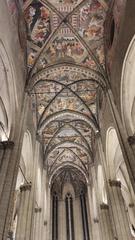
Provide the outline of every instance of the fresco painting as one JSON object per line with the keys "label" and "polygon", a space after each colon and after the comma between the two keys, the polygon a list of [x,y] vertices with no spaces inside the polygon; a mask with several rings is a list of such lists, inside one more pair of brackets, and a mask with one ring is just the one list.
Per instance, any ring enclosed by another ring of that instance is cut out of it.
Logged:
{"label": "fresco painting", "polygon": [[80,108],[82,112],[84,112],[89,115],[89,113],[85,106],[83,104],[82,105],[80,101],[77,101],[76,97],[66,97],[62,98],[60,95],[54,102],[55,103],[52,103],[48,110],[47,110],[45,115],[46,117],[51,114],[54,110],[55,108],[55,111],[60,112],[58,111],[62,111],[66,109],[76,111],[80,111]]}
{"label": "fresco painting", "polygon": [[[36,66],[38,71],[47,66],[54,63],[66,61],[73,62],[80,64],[83,64],[84,66],[96,69],[96,65],[89,55],[87,51],[81,42],[77,38],[73,33],[70,28],[68,28],[66,24],[63,24],[50,42],[49,45],[47,44],[43,54]],[[94,1],[89,0],[87,4],[85,4],[71,17],[70,21],[72,25],[84,40],[91,46],[93,51],[97,48],[96,52],[100,62],[103,66],[104,62],[103,55],[104,55],[103,48],[99,48],[99,42],[103,43],[103,24],[105,17],[105,13],[101,5],[98,1],[94,0]],[[60,21],[58,15],[56,20],[56,15],[54,18],[54,13],[44,4],[36,0],[31,3],[25,11],[25,19],[27,23],[27,38],[30,43],[35,45],[40,49],[35,49],[39,52],[46,42],[52,31],[58,27]],[[50,3],[55,4],[59,6],[58,10],[61,12],[66,11],[62,14],[68,14],[73,8],[68,7],[65,11],[62,7],[67,6],[64,4],[68,4],[68,6],[75,4],[79,4],[81,1],[66,0],[56,1],[51,0]],[[31,53],[30,56],[28,54],[28,59],[31,59],[33,53]],[[33,63],[30,64],[28,60],[28,65],[32,68]]]}
{"label": "fresco painting", "polygon": [[49,0],[50,3],[56,6],[58,5],[62,5],[67,4],[65,5],[71,4],[69,5],[73,4],[71,5],[76,5],[80,3],[81,2],[83,1],[81,0]]}
{"label": "fresco painting", "polygon": [[[84,139],[76,132],[69,126],[66,124],[64,125],[64,122],[52,122],[46,129],[43,133],[42,137],[46,143],[47,144],[49,143],[51,139],[55,132],[57,132],[60,127],[64,126],[64,127],[53,140],[52,139],[50,146],[49,144],[49,149],[51,149],[56,144],[61,143],[66,141],[75,142],[84,145]],[[55,167],[61,163],[65,161],[71,161],[78,165],[79,166],[84,168],[84,164],[83,166],[79,159],[80,157],[87,169],[88,165],[88,157],[85,151],[81,150],[78,148],[71,146],[71,148],[70,149],[66,148],[62,148],[54,149],[50,155],[48,160],[50,165],[49,170],[53,170],[51,166]],[[77,128],[84,138],[88,141],[90,147],[91,145],[91,131],[93,131],[82,122],[80,121],[76,121],[71,123],[70,123],[73,127],[77,127]],[[79,157],[79,158],[76,158],[76,154]],[[57,161],[54,160],[57,158]]]}
{"label": "fresco painting", "polygon": [[74,37],[69,38],[67,37],[61,37],[57,36],[53,41],[48,48],[45,55],[46,55],[46,60],[47,58],[48,63],[52,63],[62,61],[67,61],[81,63],[82,60],[86,54],[86,51],[80,42]]}
{"label": "fresco painting", "polygon": [[[81,98],[83,102],[88,104],[86,105],[90,108],[92,103],[93,104],[96,100],[96,95],[97,83],[87,81],[75,82],[68,88],[63,88],[63,86],[55,83],[49,82],[49,80],[46,82],[43,81],[42,80],[40,84],[36,86],[36,96],[38,105],[38,109],[39,119],[46,107],[49,107],[46,111],[45,115],[46,117],[54,111],[61,111],[67,109],[78,111],[82,112],[89,116],[90,116],[90,113],[86,107],[73,92],[76,94]],[[54,101],[52,102],[50,106],[48,105],[56,95],[57,94],[58,94]],[[75,72],[71,72],[71,76],[68,77],[76,76]],[[92,111],[95,115],[96,114],[95,109]],[[65,82],[65,85],[69,84],[68,80],[66,84]],[[70,89],[73,91],[71,93]],[[57,93],[61,92],[60,93],[60,94]],[[53,79],[52,77],[51,80]],[[43,82],[44,82],[44,86],[43,83]]]}
{"label": "fresco painting", "polygon": [[[57,111],[63,110],[67,108],[71,110],[76,110],[84,112],[89,115],[88,112],[88,108],[87,110],[84,104],[79,100],[78,102],[78,98],[72,93],[68,89],[64,89],[61,94],[57,96],[57,98],[54,103],[51,107],[53,106],[54,109],[57,109]],[[94,84],[93,84],[93,89],[94,90],[90,89],[90,85],[92,85],[92,84],[87,84],[87,82],[83,82],[83,84],[81,84],[81,89],[80,87],[79,89],[77,84],[72,85],[72,91],[74,91],[86,104],[86,101],[89,108],[91,104],[95,102],[96,98],[96,89],[94,88]],[[54,96],[55,95],[51,95],[50,101]],[[43,99],[43,100],[45,104],[45,99]],[[41,94],[42,98],[44,97]],[[89,89],[88,87],[89,85]]]}
{"label": "fresco painting", "polygon": [[39,2],[35,1],[33,1],[25,11],[25,19],[27,23],[28,36],[28,40],[33,42],[35,44],[41,48],[51,32],[50,17],[50,10],[45,7],[44,5]]}
{"label": "fresco painting", "polygon": [[89,56],[88,56],[83,60],[82,65],[84,66],[92,69],[97,70],[97,67],[95,61]]}
{"label": "fresco painting", "polygon": [[32,68],[32,67],[34,63],[36,58],[37,52],[36,50],[32,48],[28,48],[27,51],[27,60],[28,68]]}
{"label": "fresco painting", "polygon": [[95,51],[97,58],[98,59],[100,64],[104,67],[105,63],[104,50],[104,46],[102,45],[98,47],[97,47]]}
{"label": "fresco painting", "polygon": [[48,76],[46,73],[45,78],[50,79],[57,80],[55,81],[59,80],[60,83],[66,84],[66,85],[71,83],[77,80],[87,78],[86,74],[81,72],[78,73],[77,69],[76,71],[71,70],[73,69],[71,68],[70,68],[67,70],[66,70],[61,67],[62,68],[56,69],[48,74]]}
{"label": "fresco painting", "polygon": [[[41,82],[36,84],[34,89],[36,97],[36,102],[34,106],[36,114],[37,122],[40,123],[45,119],[54,114],[65,110],[69,110],[83,114],[87,117],[93,117],[97,118],[97,94],[98,84],[95,82],[85,80],[91,78],[91,74],[86,73],[91,68],[93,72],[99,70],[95,61],[90,54],[91,49],[102,68],[105,64],[104,55],[104,50],[103,45],[104,41],[103,36],[103,26],[106,13],[100,3],[96,0],[88,0],[87,3],[80,0],[48,0],[50,4],[37,0],[33,0],[25,9],[25,17],[27,24],[28,58],[28,65],[30,69],[32,68],[31,74],[44,69],[42,76],[37,79]],[[72,116],[68,114],[63,117],[62,113],[58,119],[47,126],[40,136],[47,146],[58,129],[63,126],[63,130],[53,139],[49,147],[49,149],[56,144],[71,140],[72,143],[78,143],[87,148],[88,146],[92,147],[92,137],[93,131],[87,124],[77,119],[73,120]],[[85,164],[87,170],[88,167],[88,159],[89,157],[85,151],[71,145],[72,154],[68,149],[60,148],[53,150],[49,157],[48,161],[49,171],[52,171],[54,167],[67,161],[72,161],[83,169]],[[73,13],[68,20],[64,20],[60,27],[59,26],[61,20],[57,13],[58,10],[64,17],[73,11]],[[81,133],[83,138],[70,127],[65,125],[69,123]],[[83,3],[74,12],[73,9],[81,2]],[[75,157],[75,154],[82,160],[84,165]],[[70,27],[70,23],[75,31],[74,33]],[[57,9],[54,12],[51,4]],[[83,137],[85,138],[88,144],[84,141]],[[58,157],[56,162],[53,161]],[[85,81],[79,81],[83,79]]]}
{"label": "fresco painting", "polygon": [[88,3],[82,7],[79,11],[80,20],[79,29],[79,33],[86,41],[90,42],[94,40],[96,41],[103,37],[103,23],[105,19],[105,14],[102,7],[100,3],[96,1],[89,2],[91,3]]}

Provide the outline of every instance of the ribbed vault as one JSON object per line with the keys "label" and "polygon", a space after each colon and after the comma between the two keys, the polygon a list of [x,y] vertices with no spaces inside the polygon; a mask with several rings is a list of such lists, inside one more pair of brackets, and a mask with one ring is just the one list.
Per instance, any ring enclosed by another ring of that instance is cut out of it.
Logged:
{"label": "ribbed vault", "polygon": [[65,181],[70,181],[74,182],[74,187],[76,192],[78,191],[76,186],[81,186],[85,185],[84,176],[88,176],[90,165],[94,163],[94,143],[96,134],[100,132],[98,120],[99,108],[101,105],[99,94],[103,94],[106,87],[106,78],[104,54],[104,29],[103,27],[107,9],[108,9],[107,1],[103,0],[83,0],[25,0],[23,8],[27,29],[27,52],[28,74],[28,92],[31,97],[31,105],[33,113],[33,117],[38,138],[43,145],[44,161],[44,166],[46,166],[50,179],[53,179],[52,189],[54,185],[54,178],[57,182],[61,182],[60,186],[61,190]]}

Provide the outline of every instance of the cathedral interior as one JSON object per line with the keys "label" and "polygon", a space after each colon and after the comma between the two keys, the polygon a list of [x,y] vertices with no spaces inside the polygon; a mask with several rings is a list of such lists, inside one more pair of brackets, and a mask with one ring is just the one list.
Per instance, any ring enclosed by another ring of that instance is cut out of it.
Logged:
{"label": "cathedral interior", "polygon": [[0,240],[135,240],[135,0],[0,0]]}

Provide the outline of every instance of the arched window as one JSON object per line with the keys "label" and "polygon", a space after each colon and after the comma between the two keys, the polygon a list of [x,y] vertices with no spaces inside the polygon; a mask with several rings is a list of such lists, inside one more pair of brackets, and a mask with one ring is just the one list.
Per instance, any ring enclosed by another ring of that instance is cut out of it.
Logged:
{"label": "arched window", "polygon": [[[13,132],[15,128],[14,123],[15,125],[15,110],[17,106],[17,99],[16,88],[14,80],[15,79],[14,74],[14,72],[12,64],[8,56],[5,48],[1,40],[0,42],[0,140],[3,141],[7,141],[11,134],[12,134],[15,132]],[[12,133],[11,132],[12,129]]]}
{"label": "arched window", "polygon": [[125,126],[126,131],[129,136],[135,133],[135,88],[134,86],[135,72],[135,34],[129,46],[124,60],[122,72],[121,85],[121,110],[122,114],[123,122]]}
{"label": "arched window", "polygon": [[74,224],[73,209],[73,200],[72,195],[69,191],[66,195],[65,199],[66,213],[66,224],[67,228],[66,226],[67,230],[67,240],[74,240]]}
{"label": "arched window", "polygon": [[125,207],[126,205],[127,212],[127,216],[129,221],[129,225],[132,233],[133,234],[132,224],[133,226],[135,223],[135,215],[133,205],[132,207],[134,200],[134,195],[132,187],[130,180],[125,162],[123,156],[120,144],[118,138],[116,130],[112,127],[110,127],[107,132],[106,145],[106,154],[108,173],[108,178],[112,179],[113,180],[114,179],[121,182],[121,192],[124,202]]}
{"label": "arched window", "polygon": [[56,192],[54,192],[52,198],[52,240],[58,240],[58,196]]}
{"label": "arched window", "polygon": [[89,234],[88,219],[87,208],[86,204],[86,200],[85,193],[82,191],[80,195],[80,199],[81,207],[82,216],[83,230],[84,240],[88,240],[90,239]]}

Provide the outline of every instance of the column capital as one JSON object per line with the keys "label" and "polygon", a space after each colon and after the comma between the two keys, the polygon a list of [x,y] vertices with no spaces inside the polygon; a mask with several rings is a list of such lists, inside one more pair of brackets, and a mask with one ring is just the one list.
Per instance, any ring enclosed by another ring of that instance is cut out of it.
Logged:
{"label": "column capital", "polygon": [[42,209],[41,207],[35,207],[35,213],[41,213]]}
{"label": "column capital", "polygon": [[32,185],[31,181],[30,183],[26,183],[20,186],[20,190],[21,192],[29,190],[30,192]]}
{"label": "column capital", "polygon": [[44,220],[44,226],[47,226],[47,220]]}
{"label": "column capital", "polygon": [[100,209],[103,210],[109,210],[109,205],[104,203],[103,203],[101,204],[100,205]]}
{"label": "column capital", "polygon": [[135,206],[134,203],[129,203],[129,208],[133,208]]}
{"label": "column capital", "polygon": [[8,141],[0,141],[0,149],[12,149],[14,146],[14,142],[12,141],[6,140]]}
{"label": "column capital", "polygon": [[121,188],[121,182],[117,180],[113,180],[109,179],[109,183],[110,187],[117,187]]}
{"label": "column capital", "polygon": [[135,135],[131,135],[133,136],[129,136],[127,140],[128,140],[129,145],[134,145],[135,143]]}
{"label": "column capital", "polygon": [[94,223],[99,223],[99,219],[97,218],[95,218],[93,219]]}

